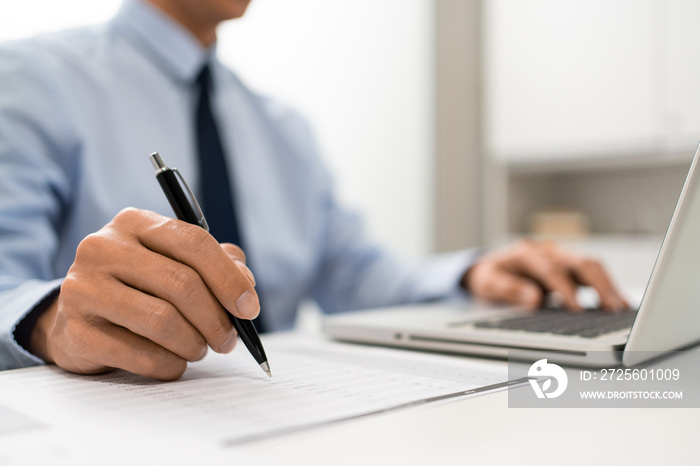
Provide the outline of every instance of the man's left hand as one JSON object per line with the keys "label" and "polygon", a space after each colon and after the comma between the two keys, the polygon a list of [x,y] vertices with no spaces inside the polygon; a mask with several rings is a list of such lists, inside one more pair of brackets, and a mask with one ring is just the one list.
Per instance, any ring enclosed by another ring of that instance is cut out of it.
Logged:
{"label": "man's left hand", "polygon": [[500,251],[496,251],[485,255],[464,274],[461,284],[476,297],[498,302],[523,305],[533,309],[543,306],[546,293],[555,293],[559,295],[563,306],[570,310],[579,312],[583,310],[575,297],[579,286],[588,286],[594,288],[600,298],[599,307],[605,310],[615,312],[627,309],[629,305],[614,285],[612,280],[599,261],[567,251],[550,241],[539,242],[528,239],[523,239]]}

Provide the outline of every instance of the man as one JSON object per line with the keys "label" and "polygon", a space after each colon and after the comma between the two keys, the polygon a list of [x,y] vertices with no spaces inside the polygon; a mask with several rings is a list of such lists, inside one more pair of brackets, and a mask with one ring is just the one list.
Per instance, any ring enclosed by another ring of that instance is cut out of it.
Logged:
{"label": "man", "polygon": [[[543,300],[543,291],[557,291],[568,308],[578,310],[574,292],[580,283],[595,287],[605,309],[617,310],[626,306],[599,263],[572,255],[552,245],[523,241],[506,250],[479,258],[469,251],[412,264],[394,258],[364,239],[359,220],[336,202],[329,175],[318,156],[307,126],[296,114],[251,92],[215,58],[216,28],[221,22],[244,15],[247,0],[126,0],[118,15],[106,25],[9,44],[0,50],[0,368],[10,368],[48,362],[78,373],[96,373],[113,367],[164,380],[180,377],[188,362],[204,358],[208,348],[225,354],[234,348],[237,338],[225,312],[247,319],[255,318],[261,308],[255,281],[265,304],[260,324],[272,331],[292,326],[299,302],[310,296],[327,312],[450,297],[467,291],[485,298],[535,306]],[[147,166],[147,155],[156,150],[188,175],[196,193],[209,192],[222,184],[210,182],[224,173],[227,194],[205,198],[204,207],[209,221],[228,203],[234,212],[219,217],[234,220],[236,235],[213,234],[171,218],[171,210]],[[214,170],[207,160],[214,151],[225,155]]]}

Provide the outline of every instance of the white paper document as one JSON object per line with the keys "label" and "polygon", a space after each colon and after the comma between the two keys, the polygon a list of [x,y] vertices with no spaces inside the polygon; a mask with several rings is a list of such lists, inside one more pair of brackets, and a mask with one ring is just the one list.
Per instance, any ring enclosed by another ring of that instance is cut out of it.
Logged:
{"label": "white paper document", "polygon": [[[195,439],[225,448],[256,440],[404,407],[478,393],[481,386],[491,390],[506,388],[506,366],[436,355],[318,341],[305,342],[299,339],[273,339],[264,341],[273,376],[269,379],[242,345],[231,355],[209,354],[203,361],[191,364],[183,377],[177,381],[164,383],[119,371],[101,375],[85,376],[70,374],[52,366],[0,373],[0,403],[12,408],[19,427],[23,428],[89,429],[105,429],[102,435],[118,435],[122,432],[141,437],[150,435],[168,438],[171,445],[176,446],[178,440]],[[0,440],[11,430],[11,426],[0,426]]]}

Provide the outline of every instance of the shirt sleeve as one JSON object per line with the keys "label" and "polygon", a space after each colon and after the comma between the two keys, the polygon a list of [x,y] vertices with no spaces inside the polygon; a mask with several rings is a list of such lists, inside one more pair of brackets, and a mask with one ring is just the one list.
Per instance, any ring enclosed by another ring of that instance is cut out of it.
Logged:
{"label": "shirt sleeve", "polygon": [[63,158],[69,153],[65,116],[59,112],[58,93],[52,90],[50,81],[37,65],[41,62],[33,52],[18,45],[3,46],[0,52],[0,370],[38,364],[42,361],[29,353],[16,342],[14,332],[18,323],[43,300],[60,286],[60,277],[56,277],[53,266],[58,244],[58,232],[70,194],[70,181]]}
{"label": "shirt sleeve", "polygon": [[313,292],[314,297],[324,311],[329,313],[426,301],[463,297],[467,295],[460,283],[464,274],[479,254],[476,250],[467,250],[412,260],[395,255],[371,241],[365,234],[362,221],[358,215],[337,202],[333,193],[329,189],[327,205],[328,212],[323,257]]}
{"label": "shirt sleeve", "polygon": [[324,312],[329,313],[443,299],[451,299],[468,296],[460,282],[465,273],[478,257],[480,250],[465,250],[413,260],[393,254],[390,250],[376,243],[366,234],[362,219],[357,213],[340,202],[336,196],[333,179],[320,154],[311,129],[305,119],[293,110],[274,100],[263,100],[268,114],[273,116],[275,126],[282,134],[296,156],[303,158],[304,168],[312,173],[314,202],[318,201],[323,211],[317,217],[322,222],[320,240],[316,245],[317,266],[315,276],[310,285],[309,294],[319,305]]}
{"label": "shirt sleeve", "polygon": [[424,301],[453,298],[467,296],[460,284],[461,279],[478,254],[477,250],[467,250],[415,260],[400,257],[370,239],[364,229],[362,220],[358,214],[341,203],[336,196],[332,177],[321,158],[309,126],[302,117],[290,111],[281,127],[286,132],[288,140],[306,156],[307,168],[315,174],[315,184],[318,188],[313,197],[319,196],[323,212],[319,217],[323,221],[321,239],[317,245],[319,258],[317,270],[310,292],[324,312],[330,313]]}

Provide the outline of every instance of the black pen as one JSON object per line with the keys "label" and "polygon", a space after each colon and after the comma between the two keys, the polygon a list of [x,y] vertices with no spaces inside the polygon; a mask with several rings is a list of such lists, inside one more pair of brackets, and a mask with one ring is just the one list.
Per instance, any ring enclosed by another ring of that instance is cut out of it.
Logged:
{"label": "black pen", "polygon": [[[178,170],[167,166],[157,151],[149,157],[156,170],[156,177],[178,219],[201,227],[209,232],[209,227],[198,203],[193,193],[187,184],[184,178]],[[268,361],[258,334],[251,320],[240,319],[227,311],[228,317],[249,351],[263,370],[271,377]]]}

